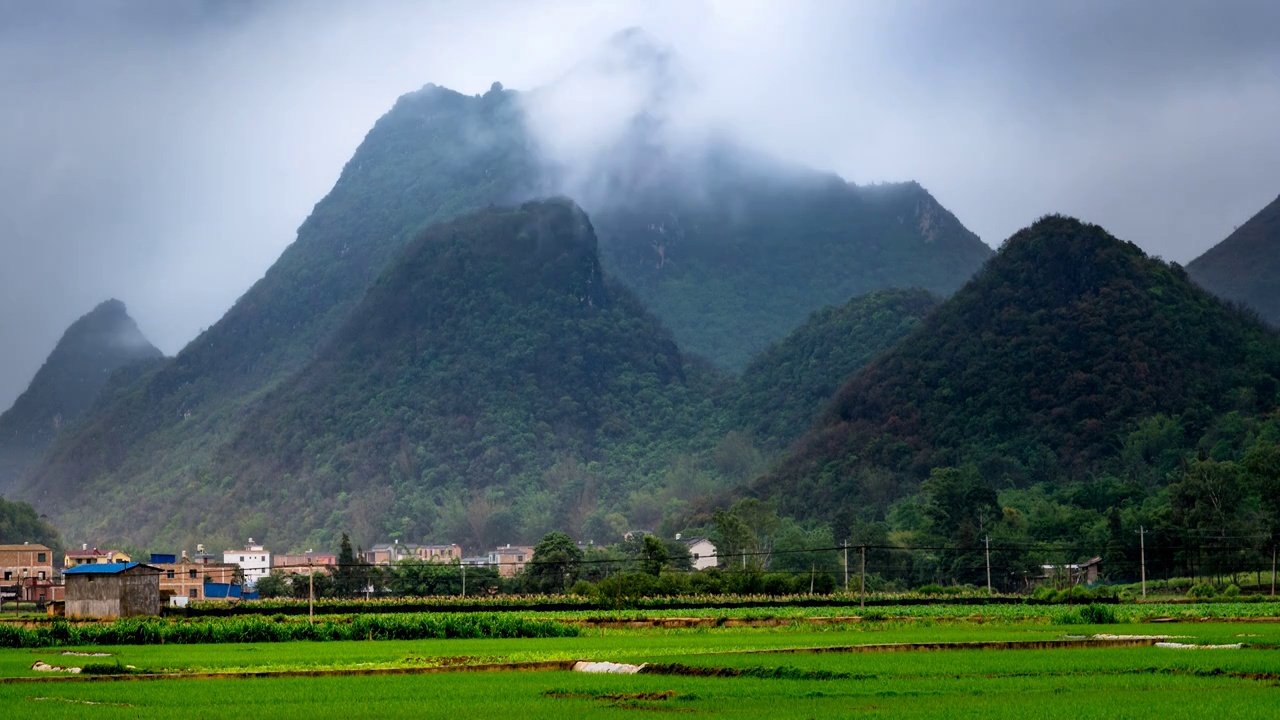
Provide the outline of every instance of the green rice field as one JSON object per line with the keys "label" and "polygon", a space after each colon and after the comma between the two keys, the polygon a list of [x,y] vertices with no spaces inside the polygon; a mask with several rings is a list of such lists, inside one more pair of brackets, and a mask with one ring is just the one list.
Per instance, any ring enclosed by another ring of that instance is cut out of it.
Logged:
{"label": "green rice field", "polygon": [[[580,625],[564,636],[110,645],[2,649],[0,662],[0,705],[15,717],[190,718],[258,717],[351,718],[622,718],[669,714],[732,718],[992,718],[1273,718],[1280,715],[1280,623],[1257,621],[1138,622],[1089,625],[1010,617],[996,622],[941,618],[891,619],[819,625],[797,622],[765,627],[621,628]],[[503,665],[568,660],[613,661],[647,665],[640,675],[597,675],[568,671],[565,663],[512,669]],[[130,672],[123,676],[74,676],[33,670],[37,661],[56,666],[96,666],[99,672]],[[1058,641],[1052,648],[979,649],[961,643],[1039,643]],[[1192,648],[1164,648],[1128,638],[1158,636]],[[63,653],[109,653],[99,657]]]}

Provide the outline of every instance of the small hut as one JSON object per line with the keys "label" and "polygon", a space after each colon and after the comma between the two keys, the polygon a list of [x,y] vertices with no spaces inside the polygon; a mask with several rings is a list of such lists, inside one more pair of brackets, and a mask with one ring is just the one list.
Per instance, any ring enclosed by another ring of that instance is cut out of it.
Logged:
{"label": "small hut", "polygon": [[132,562],[128,563],[106,563],[81,565],[64,570],[65,594],[65,613],[67,617],[100,618],[115,618],[145,615],[159,615],[161,606],[159,587],[160,569],[146,564]]}

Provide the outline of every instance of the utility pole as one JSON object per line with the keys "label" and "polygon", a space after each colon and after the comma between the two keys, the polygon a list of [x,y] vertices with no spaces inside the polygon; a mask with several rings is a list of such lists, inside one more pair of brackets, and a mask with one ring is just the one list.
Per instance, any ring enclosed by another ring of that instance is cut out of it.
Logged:
{"label": "utility pole", "polygon": [[989,535],[984,537],[985,547],[986,571],[986,575],[988,595],[992,594],[991,572],[990,557],[990,540]]}
{"label": "utility pole", "polygon": [[309,622],[314,624],[314,581],[313,558],[312,551],[308,550],[308,579],[309,601]]}
{"label": "utility pole", "polygon": [[460,561],[461,572],[462,590],[462,597],[466,597],[466,586],[465,569],[466,565]]}
{"label": "utility pole", "polygon": [[848,552],[848,543],[847,540],[843,547],[844,567],[844,589],[847,595],[849,589],[849,575]]}
{"label": "utility pole", "polygon": [[1140,541],[1141,563],[1141,573],[1142,595],[1144,599],[1147,597],[1146,572],[1145,559],[1145,527],[1140,525]]}
{"label": "utility pole", "polygon": [[861,546],[861,561],[860,584],[860,608],[865,608],[865,600],[866,586],[865,582],[866,576],[866,546]]}

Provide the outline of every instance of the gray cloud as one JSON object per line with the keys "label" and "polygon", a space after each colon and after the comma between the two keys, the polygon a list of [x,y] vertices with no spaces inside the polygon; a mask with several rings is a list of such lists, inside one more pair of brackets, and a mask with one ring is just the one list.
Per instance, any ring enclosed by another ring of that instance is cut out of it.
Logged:
{"label": "gray cloud", "polygon": [[[399,95],[429,82],[480,93],[494,80],[524,90],[563,78],[615,31],[639,25],[670,47],[681,74],[665,119],[682,134],[724,131],[779,157],[837,172],[856,182],[917,179],[993,246],[1046,211],[1079,214],[1163,257],[1187,262],[1280,193],[1280,145],[1273,128],[1280,111],[1280,4],[1272,2],[1103,2],[1099,0],[866,3],[730,0],[621,4],[562,0],[449,3],[136,1],[13,4],[0,7],[0,348],[0,408],[20,392],[66,325],[108,296],[122,298],[151,340],[171,354],[223,313],[273,262],[374,121]],[[574,83],[536,112],[545,148],[571,163],[587,163],[653,88],[628,73]]]}

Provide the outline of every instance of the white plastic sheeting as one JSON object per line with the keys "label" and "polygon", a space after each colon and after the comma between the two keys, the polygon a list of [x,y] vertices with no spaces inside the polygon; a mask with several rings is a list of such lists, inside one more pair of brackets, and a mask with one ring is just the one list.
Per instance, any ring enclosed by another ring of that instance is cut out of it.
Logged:
{"label": "white plastic sheeting", "polygon": [[635,665],[621,663],[578,661],[573,667],[574,671],[593,673],[622,674],[636,674],[647,664]]}

